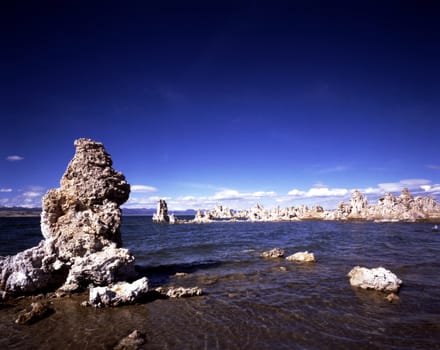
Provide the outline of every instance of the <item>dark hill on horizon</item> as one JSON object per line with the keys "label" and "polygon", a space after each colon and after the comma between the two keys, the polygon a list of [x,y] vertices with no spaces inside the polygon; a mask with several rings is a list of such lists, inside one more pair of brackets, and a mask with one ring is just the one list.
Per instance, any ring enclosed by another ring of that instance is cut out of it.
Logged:
{"label": "dark hill on horizon", "polygon": [[[0,207],[0,217],[23,217],[40,216],[42,208],[34,207],[36,208],[16,207]],[[122,216],[151,216],[156,212],[156,208],[141,208],[137,209],[131,208],[122,208]],[[176,216],[195,215],[196,210],[191,209],[187,210],[183,210],[171,211],[169,212],[176,215]]]}

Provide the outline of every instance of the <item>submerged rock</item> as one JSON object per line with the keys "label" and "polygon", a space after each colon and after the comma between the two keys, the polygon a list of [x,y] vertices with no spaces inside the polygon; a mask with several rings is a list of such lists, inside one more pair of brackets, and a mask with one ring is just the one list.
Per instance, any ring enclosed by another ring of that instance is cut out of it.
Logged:
{"label": "submerged rock", "polygon": [[399,302],[400,300],[399,296],[398,295],[394,293],[392,293],[388,294],[385,298],[388,302],[392,303]]}
{"label": "submerged rock", "polygon": [[203,294],[203,293],[202,289],[196,286],[196,287],[187,288],[181,287],[170,287],[166,288],[162,287],[155,288],[157,292],[170,298],[181,298],[186,297],[199,296]]}
{"label": "submerged rock", "polygon": [[116,281],[123,275],[134,272],[133,257],[128,250],[119,248],[122,243],[120,231],[121,219],[120,205],[128,199],[131,187],[126,181],[124,175],[112,168],[112,160],[102,144],[89,139],[79,139],[75,141],[76,152],[60,181],[60,188],[49,190],[42,199],[41,230],[44,238],[37,246],[13,256],[0,258],[0,289],[12,295],[52,290],[65,284],[65,289],[72,291],[91,283],[104,285]]}
{"label": "submerged rock", "polygon": [[15,321],[15,323],[23,325],[26,324],[31,324],[36,322],[53,313],[53,310],[46,305],[40,302],[33,302],[31,305],[31,309],[29,310],[25,310],[18,315],[18,317]]}
{"label": "submerged rock", "polygon": [[298,252],[294,254],[287,257],[286,256],[286,260],[290,261],[305,262],[315,262],[315,258],[313,253],[310,253],[307,251],[303,252]]}
{"label": "submerged rock", "polygon": [[264,258],[280,258],[284,256],[284,250],[283,250],[279,248],[273,248],[272,250],[263,252],[261,255]]}
{"label": "submerged rock", "polygon": [[114,350],[133,350],[140,349],[140,348],[145,342],[145,338],[146,338],[145,334],[144,334],[137,330],[134,330],[134,331],[120,341],[114,348]]}
{"label": "submerged rock", "polygon": [[89,305],[96,307],[113,306],[117,306],[127,304],[131,304],[141,300],[145,297],[149,290],[147,277],[140,278],[132,283],[124,282],[120,282],[111,286],[95,287],[90,288],[89,295]]}
{"label": "submerged rock", "polygon": [[350,277],[350,285],[364,289],[372,289],[380,291],[394,292],[398,291],[402,282],[397,276],[390,271],[382,267],[370,269],[364,267],[356,266],[348,273],[348,277]]}

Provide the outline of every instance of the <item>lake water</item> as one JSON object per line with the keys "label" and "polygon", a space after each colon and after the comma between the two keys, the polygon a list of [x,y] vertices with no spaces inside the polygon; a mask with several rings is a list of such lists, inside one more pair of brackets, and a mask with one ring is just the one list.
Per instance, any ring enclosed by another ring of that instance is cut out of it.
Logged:
{"label": "lake water", "polygon": [[[136,328],[146,334],[145,349],[440,349],[440,234],[431,231],[432,224],[408,223],[336,222],[309,221],[286,223],[221,222],[201,225],[154,225],[149,217],[124,217],[121,229],[124,245],[134,253],[139,270],[149,278],[151,287],[164,286],[200,286],[205,294],[198,298],[159,300],[117,308],[99,309],[79,306],[87,297],[86,293],[52,301],[53,315],[30,326],[18,326],[14,322],[18,311],[29,305],[29,299],[0,304],[0,349],[110,349],[122,338]],[[356,265],[372,268],[382,266],[394,272],[403,282],[397,304],[383,300],[386,294],[352,288],[346,275]],[[40,242],[39,218],[0,218],[0,255],[13,254]],[[314,252],[317,263],[293,263],[283,259],[267,260],[260,257],[261,252],[276,247],[283,248],[287,255],[306,250]],[[176,272],[187,272],[185,277],[175,277]]]}

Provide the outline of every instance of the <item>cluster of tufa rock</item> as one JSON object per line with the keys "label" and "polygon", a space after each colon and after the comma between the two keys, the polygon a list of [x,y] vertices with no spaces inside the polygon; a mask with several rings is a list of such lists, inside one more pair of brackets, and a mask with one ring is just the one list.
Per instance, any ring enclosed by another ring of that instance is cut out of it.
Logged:
{"label": "cluster of tufa rock", "polygon": [[440,220],[440,206],[434,198],[429,196],[425,197],[418,196],[413,198],[408,189],[404,189],[399,197],[389,193],[379,199],[376,204],[369,204],[367,198],[360,191],[356,190],[352,193],[349,203],[341,202],[335,210],[326,210],[321,206],[315,206],[309,207],[304,205],[281,208],[278,206],[268,210],[258,203],[253,208],[239,211],[234,211],[226,207],[218,205],[212,210],[207,210],[203,212],[199,209],[191,223],[208,223],[216,221],[241,221],[264,222],[290,221],[309,220],[356,220],[379,221],[398,221],[413,222],[423,220]]}
{"label": "cluster of tufa rock", "polygon": [[28,249],[13,256],[0,257],[0,291],[10,295],[42,292],[59,288],[66,291],[75,291],[91,284],[99,286],[111,284],[134,274],[134,258],[128,250],[121,247],[122,240],[119,228],[121,224],[121,206],[129,197],[130,187],[123,174],[113,169],[111,158],[101,143],[82,138],[75,141],[76,152],[61,179],[60,188],[49,190],[42,200],[41,229],[44,239],[35,247]]}

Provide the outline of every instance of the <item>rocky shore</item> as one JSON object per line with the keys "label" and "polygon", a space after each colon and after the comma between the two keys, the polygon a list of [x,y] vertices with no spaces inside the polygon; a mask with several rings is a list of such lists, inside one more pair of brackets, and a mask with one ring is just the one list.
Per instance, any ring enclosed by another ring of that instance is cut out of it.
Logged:
{"label": "rocky shore", "polygon": [[[129,199],[130,187],[122,173],[113,169],[111,157],[106,151],[102,143],[82,138],[74,142],[76,150],[74,155],[61,179],[59,188],[49,190],[43,198],[40,225],[43,238],[38,245],[12,256],[0,257],[0,301],[16,297],[46,294],[50,298],[64,296],[89,290],[89,300],[83,304],[98,307],[130,304],[143,300],[152,294],[161,295],[158,291],[150,291],[148,278],[138,273],[135,268],[135,258],[128,249],[123,248],[120,228],[122,217],[120,206]],[[17,323],[28,324],[51,313],[42,303],[33,303]],[[162,297],[168,298],[201,295],[202,291],[198,287],[190,288],[175,287],[167,290]],[[173,218],[168,216],[165,203],[159,219],[172,224]]]}

